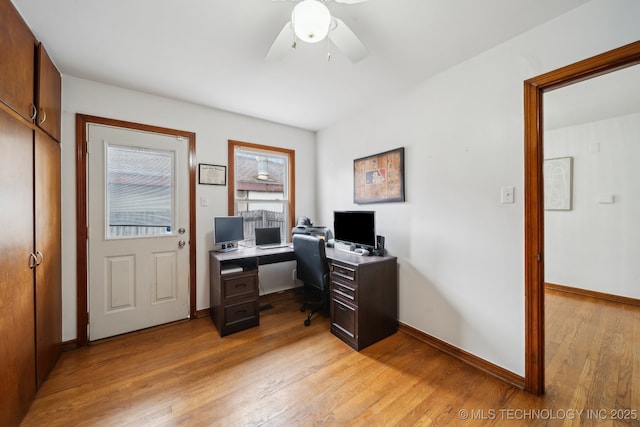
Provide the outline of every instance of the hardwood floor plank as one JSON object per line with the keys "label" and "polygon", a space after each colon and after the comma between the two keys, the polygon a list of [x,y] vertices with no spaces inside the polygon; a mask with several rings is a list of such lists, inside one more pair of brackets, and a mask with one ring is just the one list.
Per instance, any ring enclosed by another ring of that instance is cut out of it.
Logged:
{"label": "hardwood floor plank", "polygon": [[[547,352],[546,358],[547,394],[536,397],[447,355],[401,331],[357,353],[330,333],[328,316],[314,318],[310,327],[304,327],[296,296],[289,293],[268,296],[273,308],[262,312],[260,326],[221,338],[208,317],[122,336],[65,353],[39,392],[22,426],[281,426],[326,425],[372,426],[459,425],[504,426],[527,425],[609,425],[640,426],[639,415],[615,423],[609,411],[640,410],[640,307],[594,300],[590,298],[548,291],[546,296]],[[549,420],[546,416],[587,409],[606,411],[607,419],[588,417]]]}

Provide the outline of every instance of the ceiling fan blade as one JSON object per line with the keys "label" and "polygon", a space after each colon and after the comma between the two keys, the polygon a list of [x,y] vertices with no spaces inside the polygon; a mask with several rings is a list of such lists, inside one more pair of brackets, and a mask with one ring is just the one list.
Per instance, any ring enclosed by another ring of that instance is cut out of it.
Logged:
{"label": "ceiling fan blade", "polygon": [[362,3],[369,0],[333,0],[337,3],[351,4],[355,4]]}
{"label": "ceiling fan blade", "polygon": [[282,29],[272,44],[269,50],[266,55],[266,60],[276,60],[281,59],[287,55],[293,47],[295,39],[293,30],[291,22],[287,22]]}
{"label": "ceiling fan blade", "polygon": [[341,19],[333,17],[336,23],[335,28],[332,28],[329,33],[329,37],[333,44],[354,63],[358,62],[368,55],[368,50],[353,32]]}

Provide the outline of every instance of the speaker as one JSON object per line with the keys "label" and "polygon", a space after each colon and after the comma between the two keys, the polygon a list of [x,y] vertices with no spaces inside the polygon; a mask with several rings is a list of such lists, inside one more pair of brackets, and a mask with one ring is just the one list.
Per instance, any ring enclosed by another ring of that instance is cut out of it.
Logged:
{"label": "speaker", "polygon": [[381,235],[377,235],[376,238],[376,247],[374,251],[373,250],[373,254],[379,256],[383,256],[385,252],[385,237]]}

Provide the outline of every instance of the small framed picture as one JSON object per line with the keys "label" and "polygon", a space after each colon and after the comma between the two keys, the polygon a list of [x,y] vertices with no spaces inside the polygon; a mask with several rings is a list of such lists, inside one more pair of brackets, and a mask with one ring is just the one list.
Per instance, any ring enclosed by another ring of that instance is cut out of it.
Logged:
{"label": "small framed picture", "polygon": [[214,185],[226,185],[226,166],[219,165],[205,164],[200,163],[199,166],[199,184]]}

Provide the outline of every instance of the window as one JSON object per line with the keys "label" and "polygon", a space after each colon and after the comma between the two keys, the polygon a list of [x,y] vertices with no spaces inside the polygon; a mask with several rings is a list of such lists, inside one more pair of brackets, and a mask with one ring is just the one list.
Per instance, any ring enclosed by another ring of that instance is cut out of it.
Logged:
{"label": "window", "polygon": [[283,241],[290,241],[290,233],[294,223],[295,212],[294,208],[295,180],[295,152],[291,150],[230,140],[228,145],[229,155],[229,215],[241,215],[244,219],[244,228],[245,238],[248,243],[253,243],[255,239],[255,227],[279,227]]}
{"label": "window", "polygon": [[106,238],[140,237],[171,234],[173,219],[174,193],[173,188],[174,152],[119,146],[109,144],[107,147],[106,174],[107,189],[106,194]]}

